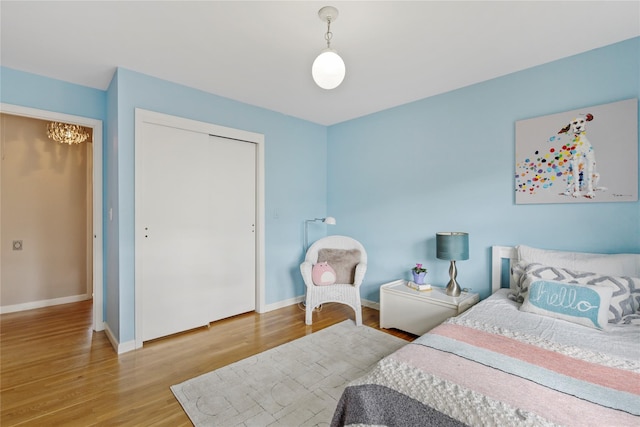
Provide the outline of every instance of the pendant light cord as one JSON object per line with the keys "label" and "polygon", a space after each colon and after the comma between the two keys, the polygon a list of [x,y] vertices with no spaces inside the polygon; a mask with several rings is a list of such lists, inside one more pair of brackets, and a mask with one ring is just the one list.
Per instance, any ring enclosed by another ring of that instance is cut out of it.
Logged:
{"label": "pendant light cord", "polygon": [[325,38],[327,42],[327,48],[330,48],[330,42],[333,35],[331,31],[330,30],[331,21],[331,17],[327,17],[327,31],[325,35]]}

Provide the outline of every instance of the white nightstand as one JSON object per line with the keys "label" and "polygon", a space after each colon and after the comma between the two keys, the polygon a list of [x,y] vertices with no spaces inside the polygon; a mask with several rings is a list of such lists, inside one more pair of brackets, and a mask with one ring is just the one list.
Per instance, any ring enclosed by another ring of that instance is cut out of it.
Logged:
{"label": "white nightstand", "polygon": [[396,328],[417,335],[421,335],[443,322],[447,319],[462,313],[479,301],[479,293],[462,292],[460,296],[454,297],[446,295],[444,288],[434,287],[429,291],[417,291],[406,286],[407,280],[397,280],[380,286],[380,328]]}

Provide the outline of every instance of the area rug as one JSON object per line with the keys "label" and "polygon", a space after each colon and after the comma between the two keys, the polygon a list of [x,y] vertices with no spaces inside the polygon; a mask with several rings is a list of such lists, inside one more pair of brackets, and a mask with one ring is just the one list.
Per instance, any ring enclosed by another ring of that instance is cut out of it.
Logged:
{"label": "area rug", "polygon": [[403,346],[407,341],[366,326],[357,327],[351,319],[330,327],[171,387],[174,394],[195,426],[320,426],[329,424],[338,401],[347,383],[365,374],[377,361]]}

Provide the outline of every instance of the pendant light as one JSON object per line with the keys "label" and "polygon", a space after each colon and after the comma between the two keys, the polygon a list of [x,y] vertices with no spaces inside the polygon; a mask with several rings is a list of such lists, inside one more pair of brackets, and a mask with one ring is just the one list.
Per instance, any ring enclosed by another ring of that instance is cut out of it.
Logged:
{"label": "pendant light", "polygon": [[325,35],[325,39],[327,43],[327,48],[322,50],[313,63],[312,68],[312,75],[315,82],[319,87],[329,90],[335,88],[341,84],[345,76],[345,65],[342,59],[330,45],[333,34],[330,30],[331,23],[337,19],[338,11],[335,7],[329,6],[325,6],[319,10],[318,14],[321,20],[327,22],[327,31]]}

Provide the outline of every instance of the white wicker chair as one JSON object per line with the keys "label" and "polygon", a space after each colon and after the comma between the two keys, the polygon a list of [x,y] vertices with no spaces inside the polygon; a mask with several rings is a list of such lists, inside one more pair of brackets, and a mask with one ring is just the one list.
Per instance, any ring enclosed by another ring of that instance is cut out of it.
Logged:
{"label": "white wicker chair", "polygon": [[[362,317],[360,289],[367,267],[367,254],[361,243],[354,239],[346,236],[333,235],[320,239],[312,244],[307,251],[304,262],[299,266],[307,289],[306,295],[305,324],[312,325],[312,314],[314,309],[323,303],[336,302],[348,305],[355,311],[355,321],[358,326],[362,325]],[[317,286],[312,282],[312,268],[318,261],[318,251],[323,248],[330,249],[356,249],[360,251],[360,261],[356,266],[354,278],[354,283],[336,283],[332,285]]]}

